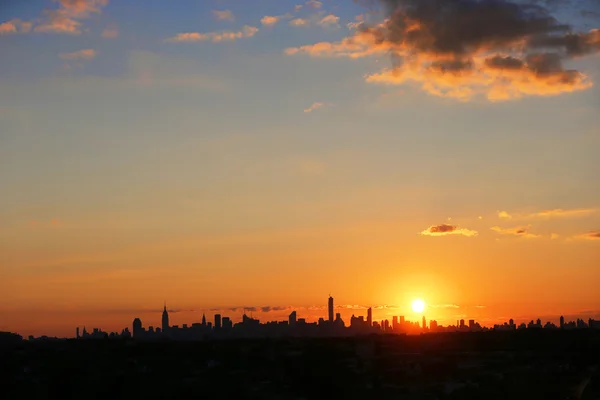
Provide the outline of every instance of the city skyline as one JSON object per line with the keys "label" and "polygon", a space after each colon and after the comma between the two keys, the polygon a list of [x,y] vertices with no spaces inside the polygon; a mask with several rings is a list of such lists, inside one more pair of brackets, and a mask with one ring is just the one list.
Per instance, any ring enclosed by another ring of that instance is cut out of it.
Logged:
{"label": "city skyline", "polygon": [[[106,333],[134,335],[136,320],[140,331],[158,335],[174,329],[184,335],[186,330],[190,334],[200,327],[207,328],[209,332],[222,324],[229,324],[229,329],[236,328],[241,329],[246,321],[264,326],[277,325],[283,322],[289,327],[297,321],[309,327],[320,328],[339,324],[338,328],[343,328],[359,334],[386,332],[389,326],[389,333],[401,333],[416,334],[426,332],[464,331],[481,330],[504,330],[532,328],[555,328],[564,326],[574,328],[589,327],[600,329],[600,321],[596,320],[600,312],[591,312],[576,314],[564,314],[553,317],[524,317],[490,320],[482,320],[466,314],[454,314],[455,320],[430,318],[426,314],[427,310],[432,311],[440,305],[429,306],[420,299],[416,299],[411,303],[412,315],[403,315],[393,312],[401,308],[382,306],[337,305],[330,294],[326,306],[298,307],[242,307],[214,308],[200,311],[188,310],[188,316],[192,313],[198,316],[198,321],[184,321],[182,317],[174,319],[170,316],[181,314],[182,310],[168,308],[166,300],[161,311],[145,311],[144,316],[156,315],[156,323],[135,316],[132,330],[128,325],[122,329],[102,329],[95,324],[87,325],[94,327],[86,331],[86,324],[76,326],[76,336],[100,338]],[[46,337],[69,338],[69,333],[65,336],[44,334],[37,335],[33,334],[24,335],[20,332],[13,332],[29,338]],[[312,318],[302,314],[302,310],[315,312]],[[356,324],[367,327],[372,331],[357,330]],[[326,329],[325,335],[338,335],[342,332],[334,333]],[[378,311],[385,310],[386,314],[373,314],[373,310]],[[444,305],[444,308],[460,308],[455,305]],[[273,315],[284,316],[283,320]],[[477,305],[478,309],[485,308]]]}
{"label": "city skyline", "polygon": [[292,308],[312,322],[323,316],[323,295],[333,293],[345,320],[373,304],[373,320],[399,315],[412,316],[411,301],[423,299],[428,317],[447,323],[461,314],[484,322],[597,316],[600,308],[600,182],[598,178],[600,138],[600,9],[597,1],[538,2],[427,0],[431,7],[420,8],[418,0],[312,1],[181,0],[174,6],[162,0],[147,0],[143,5],[107,0],[6,0],[0,7],[0,254],[0,330],[39,335],[71,335],[74,326],[97,325],[113,331],[129,325],[134,314],[144,321],[154,318],[153,307],[167,299],[173,310],[171,324],[192,323],[201,310],[249,305],[259,319],[280,319]]}

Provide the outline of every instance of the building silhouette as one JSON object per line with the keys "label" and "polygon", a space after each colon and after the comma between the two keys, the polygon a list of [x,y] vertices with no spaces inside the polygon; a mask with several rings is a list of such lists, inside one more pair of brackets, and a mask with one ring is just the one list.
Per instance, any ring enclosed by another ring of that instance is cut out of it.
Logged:
{"label": "building silhouette", "polygon": [[162,316],[162,331],[163,333],[167,333],[169,330],[169,316],[166,307],[166,302],[165,302],[163,311]]}

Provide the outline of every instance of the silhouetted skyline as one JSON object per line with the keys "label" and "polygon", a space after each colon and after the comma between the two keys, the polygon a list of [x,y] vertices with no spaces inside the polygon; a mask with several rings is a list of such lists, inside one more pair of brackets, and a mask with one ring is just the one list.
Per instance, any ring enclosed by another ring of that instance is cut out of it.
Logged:
{"label": "silhouetted skyline", "polygon": [[[85,339],[102,339],[106,337],[132,337],[139,340],[157,340],[161,339],[184,340],[200,340],[228,338],[277,337],[328,337],[379,334],[416,334],[450,332],[469,332],[506,331],[529,329],[559,329],[563,330],[584,329],[600,329],[600,322],[591,317],[585,320],[579,318],[573,321],[565,320],[564,316],[560,316],[558,325],[550,321],[543,321],[539,318],[526,322],[516,323],[514,319],[490,326],[483,325],[474,319],[457,319],[455,324],[443,325],[434,319],[428,320],[425,314],[415,321],[411,321],[403,315],[394,316],[390,319],[373,320],[371,307],[365,310],[365,315],[352,315],[348,321],[344,320],[339,312],[335,312],[335,299],[330,295],[327,301],[327,314],[313,322],[308,321],[295,311],[291,311],[286,320],[261,321],[244,310],[240,321],[234,322],[230,316],[218,314],[208,315],[202,313],[201,322],[178,324],[171,324],[166,300],[163,306],[160,327],[148,322],[146,326],[140,317],[134,317],[131,327],[125,327],[119,332],[106,332],[96,326],[90,330],[84,326],[75,328],[75,337]],[[31,334],[28,339],[36,339]]]}

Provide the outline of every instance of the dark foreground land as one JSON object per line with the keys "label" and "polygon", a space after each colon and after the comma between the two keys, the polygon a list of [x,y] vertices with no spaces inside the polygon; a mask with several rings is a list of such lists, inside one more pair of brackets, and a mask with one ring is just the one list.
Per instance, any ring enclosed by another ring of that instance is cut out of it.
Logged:
{"label": "dark foreground land", "polygon": [[279,399],[540,399],[600,399],[600,333],[591,331],[541,331],[427,334],[422,336],[374,336],[355,338],[228,341],[210,342],[144,342],[107,340],[74,340],[55,342],[36,341],[0,346],[0,398],[63,399],[71,398],[140,399],[168,398]]}

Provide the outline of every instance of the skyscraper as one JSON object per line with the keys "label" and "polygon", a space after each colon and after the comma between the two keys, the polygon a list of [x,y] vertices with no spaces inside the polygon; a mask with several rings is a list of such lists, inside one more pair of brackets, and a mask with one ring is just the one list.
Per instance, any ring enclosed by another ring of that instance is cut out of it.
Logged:
{"label": "skyscraper", "polygon": [[220,329],[221,327],[221,314],[215,314],[214,317],[214,328],[216,329]]}
{"label": "skyscraper", "polygon": [[166,307],[166,302],[165,302],[163,311],[162,316],[162,330],[165,334],[169,329],[169,318],[168,313]]}
{"label": "skyscraper", "polygon": [[372,309],[370,306],[367,311],[367,325],[370,327],[372,327]]}
{"label": "skyscraper", "polygon": [[288,321],[289,319],[289,325],[291,326],[295,326],[297,321],[297,315],[296,311],[292,311],[289,316]]}
{"label": "skyscraper", "polygon": [[330,294],[328,301],[328,316],[329,322],[333,323],[334,319],[334,301],[333,296],[332,298]]}

